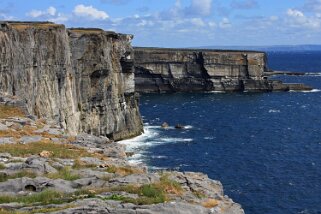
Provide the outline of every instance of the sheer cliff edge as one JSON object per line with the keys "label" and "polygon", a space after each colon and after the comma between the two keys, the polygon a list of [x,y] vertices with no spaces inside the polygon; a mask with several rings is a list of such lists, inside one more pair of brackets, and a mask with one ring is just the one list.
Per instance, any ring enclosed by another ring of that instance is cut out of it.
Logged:
{"label": "sheer cliff edge", "polygon": [[51,119],[57,122],[71,134],[77,134],[83,132],[95,135],[103,135],[115,140],[119,140],[139,135],[143,132],[143,127],[135,91],[133,63],[133,50],[131,44],[133,36],[108,32],[98,29],[66,29],[64,25],[59,25],[48,22],[0,22],[0,93],[7,96],[16,96],[24,100],[30,114]]}
{"label": "sheer cliff edge", "polygon": [[301,90],[312,90],[312,88],[303,84],[297,83],[287,84],[277,80],[269,80],[268,77],[274,74],[292,74],[292,72],[273,72],[268,69],[266,53],[253,51],[213,50],[189,49],[150,48],[149,48],[135,47],[135,77],[136,91],[145,93],[154,92],[181,92],[196,91],[241,92],[263,92],[278,91]]}

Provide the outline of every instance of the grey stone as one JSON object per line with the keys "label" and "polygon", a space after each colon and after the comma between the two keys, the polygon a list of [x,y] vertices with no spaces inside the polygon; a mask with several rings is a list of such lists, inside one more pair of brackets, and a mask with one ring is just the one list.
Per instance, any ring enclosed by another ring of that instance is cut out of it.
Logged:
{"label": "grey stone", "polygon": [[38,174],[39,175],[58,172],[57,171],[57,170],[51,166],[46,158],[42,158],[37,156],[31,156],[33,157],[29,157],[25,162],[26,163],[13,163],[9,165],[8,166],[6,170],[7,170],[7,172],[12,174],[13,173],[17,171],[28,170]]}
{"label": "grey stone", "polygon": [[154,174],[148,173],[150,174],[133,174],[126,176],[122,177],[118,177],[110,180],[109,183],[113,185],[141,185],[154,183],[159,182],[160,176],[156,175],[158,174]]}
{"label": "grey stone", "polygon": [[133,58],[133,50],[131,44],[132,36],[123,34],[111,33],[98,29],[93,35],[90,30],[67,30],[64,25],[49,24],[39,27],[40,23],[19,23],[28,27],[20,30],[16,28],[14,24],[7,22],[2,22],[0,33],[0,46],[4,51],[0,56],[0,71],[1,75],[0,84],[0,93],[21,98],[29,113],[35,115],[40,118],[44,117],[56,123],[73,135],[84,132],[98,136],[108,136],[115,140],[127,138],[141,134],[143,130],[137,99],[134,88],[134,82],[133,61],[128,58]]}
{"label": "grey stone", "polygon": [[97,178],[102,179],[106,179],[115,177],[116,176],[112,173],[108,173],[108,172],[93,170],[89,169],[82,169],[80,170],[75,170],[76,174],[80,175],[81,177],[86,178],[95,176]]}
{"label": "grey stone", "polygon": [[17,194],[20,192],[40,192],[44,190],[45,189],[53,189],[57,191],[68,193],[74,192],[77,185],[70,181],[66,181],[61,179],[54,180],[42,177],[38,177],[33,179],[31,178],[24,178],[26,177],[22,178],[13,179],[0,183],[0,192],[2,192],[2,194]]}
{"label": "grey stone", "polygon": [[0,131],[4,131],[8,130],[8,127],[5,125],[1,123],[0,124]]}
{"label": "grey stone", "polygon": [[94,165],[98,166],[103,164],[106,162],[104,161],[103,161],[97,158],[91,157],[84,157],[80,158],[81,159],[79,160],[83,162],[90,165]]}
{"label": "grey stone", "polygon": [[74,143],[85,146],[98,147],[102,144],[105,144],[110,141],[109,140],[107,137],[100,136],[100,137],[88,134],[84,134],[84,133],[76,136],[76,141]]}
{"label": "grey stone", "polygon": [[14,138],[12,137],[0,137],[0,144],[10,144],[15,143]]}
{"label": "grey stone", "polygon": [[126,150],[126,146],[121,144],[115,143],[110,143],[105,145],[104,145],[103,149],[104,147],[103,153],[108,157],[114,158],[123,159],[127,157],[125,150]]}
{"label": "grey stone", "polygon": [[37,142],[41,141],[43,138],[42,136],[24,136],[20,138],[19,141],[20,142],[24,144],[30,143]]}
{"label": "grey stone", "polygon": [[267,67],[266,56],[265,52],[245,51],[205,50],[193,49],[143,48],[135,48],[135,88],[137,92],[142,92],[146,93],[153,92],[172,92],[183,91],[187,92],[194,91],[222,91],[226,92],[240,91],[261,92],[276,91],[288,91],[292,87],[299,90],[311,90],[311,87],[301,84],[288,85],[284,84],[280,81],[276,84],[274,80],[268,80],[266,74],[269,70]]}

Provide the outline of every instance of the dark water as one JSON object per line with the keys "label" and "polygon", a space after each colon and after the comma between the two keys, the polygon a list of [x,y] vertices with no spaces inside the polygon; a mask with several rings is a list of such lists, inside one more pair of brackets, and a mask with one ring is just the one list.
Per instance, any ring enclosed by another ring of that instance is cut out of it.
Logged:
{"label": "dark water", "polygon": [[[212,93],[145,95],[141,97],[141,110],[146,126],[146,134],[130,141],[131,149],[141,153],[132,159],[136,161],[142,161],[156,168],[164,168],[177,169],[185,171],[200,171],[208,174],[210,178],[219,180],[223,183],[226,194],[242,205],[247,214],[262,214],[321,213],[321,92],[316,90],[309,93],[298,92],[223,94],[216,94]],[[286,81],[307,83],[321,90],[321,73],[312,73],[317,71],[321,72],[321,52],[281,53],[269,53],[270,68],[275,69],[311,72],[310,75],[298,77],[278,77]],[[164,131],[158,127],[165,121],[173,126],[178,123],[188,125],[188,129],[182,130],[169,129]]]}

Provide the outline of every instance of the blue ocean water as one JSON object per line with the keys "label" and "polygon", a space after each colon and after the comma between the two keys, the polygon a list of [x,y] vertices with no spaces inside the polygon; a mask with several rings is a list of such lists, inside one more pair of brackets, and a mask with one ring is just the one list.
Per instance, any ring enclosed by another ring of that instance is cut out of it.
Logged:
{"label": "blue ocean water", "polygon": [[[141,96],[141,112],[143,116],[145,125],[145,134],[129,141],[125,141],[129,148],[137,153],[131,161],[142,162],[156,169],[160,168],[173,169],[185,171],[198,171],[208,174],[210,178],[220,180],[224,187],[225,193],[235,201],[241,204],[247,214],[284,214],[301,213],[312,214],[321,213],[321,94],[318,90],[311,92],[245,93],[224,94],[210,93],[200,93],[154,94]],[[278,70],[286,70],[310,72],[307,76],[276,77],[289,82],[303,82],[313,86],[316,90],[321,88],[321,52],[272,52],[268,54],[270,68]],[[173,127],[177,123],[187,125],[187,129],[177,130]],[[167,130],[161,129],[160,125],[165,121],[172,126]]]}

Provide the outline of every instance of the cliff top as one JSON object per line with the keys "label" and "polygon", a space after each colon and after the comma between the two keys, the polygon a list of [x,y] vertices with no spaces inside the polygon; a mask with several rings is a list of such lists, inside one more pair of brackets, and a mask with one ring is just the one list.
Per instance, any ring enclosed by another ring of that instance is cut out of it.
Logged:
{"label": "cliff top", "polygon": [[169,51],[167,52],[173,51],[190,52],[212,52],[229,53],[260,53],[264,54],[265,52],[260,51],[244,50],[232,50],[214,49],[203,49],[179,48],[168,48],[150,47],[134,47],[135,50],[142,50],[147,51],[145,50],[154,51]]}
{"label": "cliff top", "polygon": [[51,28],[65,28],[65,26],[60,24],[56,24],[52,22],[34,22],[24,21],[26,22],[18,21],[2,21],[0,22],[1,28],[8,26],[9,26],[15,29],[20,30],[24,30],[30,28],[38,28],[42,29]]}

